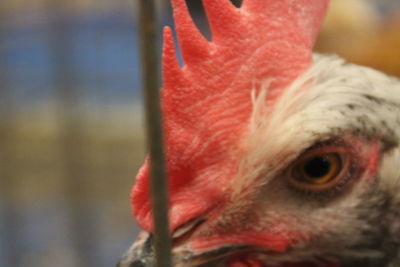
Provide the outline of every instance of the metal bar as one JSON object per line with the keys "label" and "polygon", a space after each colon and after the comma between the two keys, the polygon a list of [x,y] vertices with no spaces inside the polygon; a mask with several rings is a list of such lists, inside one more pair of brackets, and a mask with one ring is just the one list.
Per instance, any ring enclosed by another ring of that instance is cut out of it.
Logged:
{"label": "metal bar", "polygon": [[153,216],[156,260],[159,267],[167,267],[172,266],[171,259],[171,242],[169,233],[168,212],[168,204],[167,177],[165,169],[164,146],[161,109],[160,106],[158,56],[156,30],[156,16],[154,0],[140,0],[140,31],[141,43],[140,43],[142,58],[142,77],[145,102],[146,115],[147,137],[147,141],[150,152],[151,184],[151,193]]}

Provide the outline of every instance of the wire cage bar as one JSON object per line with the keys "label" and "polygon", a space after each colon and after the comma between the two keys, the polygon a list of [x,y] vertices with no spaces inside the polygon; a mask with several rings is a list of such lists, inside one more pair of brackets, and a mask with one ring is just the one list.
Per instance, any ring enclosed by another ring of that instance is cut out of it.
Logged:
{"label": "wire cage bar", "polygon": [[172,266],[171,259],[171,243],[169,234],[168,211],[167,178],[165,169],[164,148],[161,108],[160,109],[159,80],[158,57],[156,31],[156,13],[154,0],[140,0],[140,36],[141,41],[140,45],[142,57],[142,77],[145,100],[147,135],[147,142],[150,153],[151,163],[150,161],[151,177],[151,192],[154,229],[154,247],[156,255],[157,266],[167,267]]}

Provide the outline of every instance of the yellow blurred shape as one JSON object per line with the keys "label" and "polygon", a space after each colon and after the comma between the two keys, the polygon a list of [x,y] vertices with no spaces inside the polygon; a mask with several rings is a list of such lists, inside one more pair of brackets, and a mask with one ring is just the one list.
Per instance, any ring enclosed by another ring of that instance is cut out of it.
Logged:
{"label": "yellow blurred shape", "polygon": [[350,61],[356,63],[369,66],[394,75],[400,76],[400,11],[396,14],[392,14],[389,18],[381,16],[368,0],[333,0],[329,9],[325,23],[323,26],[319,40],[317,44],[317,51],[325,53],[333,53],[338,54]]}

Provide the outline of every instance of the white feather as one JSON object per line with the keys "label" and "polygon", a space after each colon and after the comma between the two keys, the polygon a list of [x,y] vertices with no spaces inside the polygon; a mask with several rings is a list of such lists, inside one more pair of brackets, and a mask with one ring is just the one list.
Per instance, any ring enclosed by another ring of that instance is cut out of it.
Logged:
{"label": "white feather", "polygon": [[[336,135],[351,134],[358,131],[366,137],[373,135],[382,138],[384,142],[394,142],[400,138],[400,81],[372,69],[352,64],[347,64],[338,57],[317,55],[311,68],[291,84],[272,107],[266,104],[265,97],[269,84],[269,80],[265,83],[259,95],[253,99],[254,107],[249,127],[250,131],[246,144],[247,152],[242,158],[238,174],[235,178],[235,192],[238,194],[256,179],[262,175],[263,183],[267,183],[264,173],[273,173],[292,160],[301,152],[317,141],[323,141]],[[369,96],[379,99],[383,103],[376,103],[366,97]],[[387,125],[386,129],[381,125]]]}

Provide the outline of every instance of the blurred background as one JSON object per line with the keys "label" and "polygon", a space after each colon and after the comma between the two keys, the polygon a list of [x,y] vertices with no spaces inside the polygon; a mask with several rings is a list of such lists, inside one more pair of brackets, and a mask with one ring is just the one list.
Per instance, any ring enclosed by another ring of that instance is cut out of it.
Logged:
{"label": "blurred background", "polygon": [[[137,1],[133,0],[0,0],[0,266],[61,266],[75,267],[88,266],[113,266],[138,233],[138,229],[130,213],[129,193],[137,170],[143,159],[145,153],[140,86],[140,67],[138,45]],[[317,50],[324,53],[338,53],[352,62],[367,65],[400,77],[400,0],[333,0],[328,16],[317,45]],[[200,1],[188,0],[191,11],[205,35],[209,36]],[[158,0],[159,25],[172,25],[169,2]]]}

